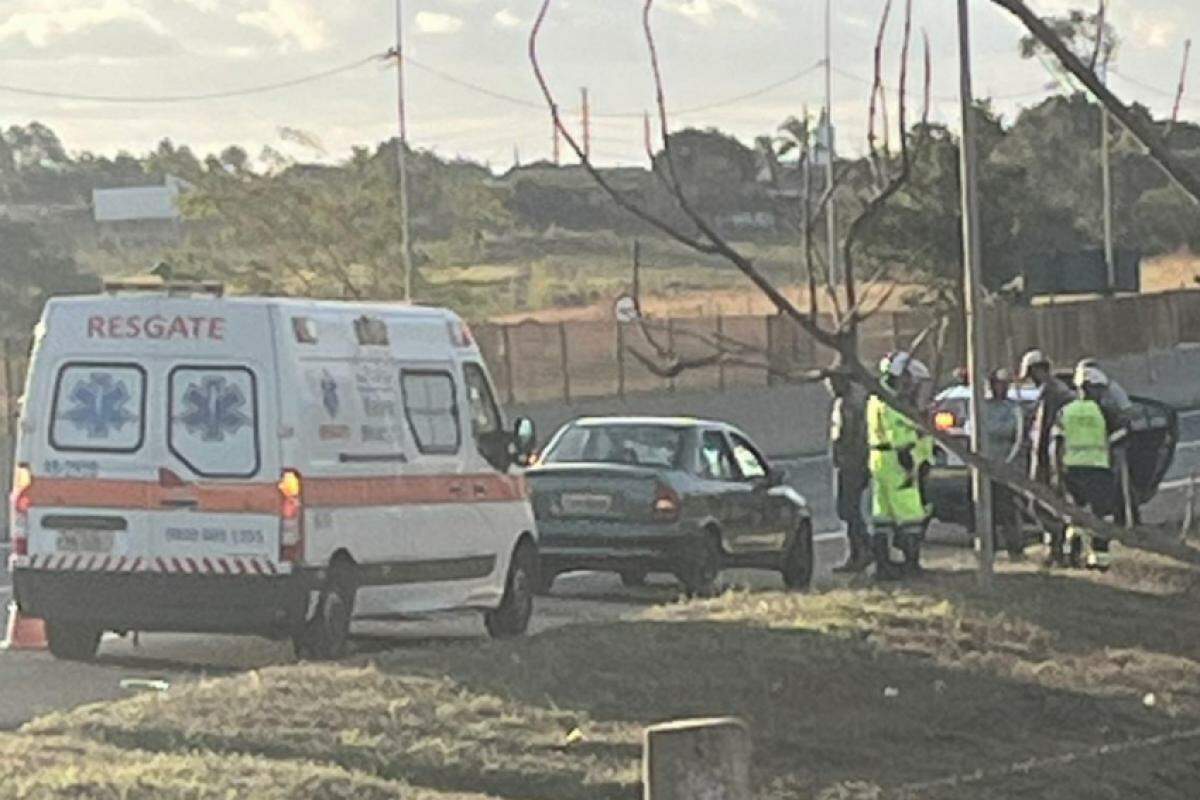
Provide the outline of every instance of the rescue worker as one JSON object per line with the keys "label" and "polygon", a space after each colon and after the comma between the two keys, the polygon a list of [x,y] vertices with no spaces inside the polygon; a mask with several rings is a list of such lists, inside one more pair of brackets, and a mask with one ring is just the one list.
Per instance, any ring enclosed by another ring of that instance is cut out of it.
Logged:
{"label": "rescue worker", "polygon": [[[1121,385],[1106,374],[1108,385],[1101,390],[1098,401],[1109,425],[1110,435],[1120,430],[1127,430],[1134,414],[1134,405],[1130,397]],[[1127,447],[1122,439],[1113,449],[1113,470],[1120,496],[1120,501],[1116,507],[1116,519],[1119,524],[1124,524],[1131,516],[1135,523],[1139,521],[1139,510],[1132,491]],[[1101,369],[1096,358],[1085,358],[1079,362],[1076,368],[1075,381],[1078,387],[1083,371],[1090,367]]]}
{"label": "rescue worker", "polygon": [[872,559],[870,538],[862,506],[869,480],[866,411],[867,400],[865,391],[840,373],[832,373],[827,380],[827,386],[833,397],[830,426],[831,458],[834,470],[834,486],[837,516],[847,527],[850,554],[846,564],[835,569],[836,572],[860,572],[868,566]]}
{"label": "rescue worker", "polygon": [[[1120,384],[1105,373],[1108,381],[1107,385],[1101,392],[1099,402],[1109,419],[1113,416],[1126,417],[1133,411],[1134,405],[1129,395]],[[1077,379],[1087,367],[1094,367],[1103,371],[1097,359],[1093,358],[1085,358],[1078,362],[1075,374]]]}
{"label": "rescue worker", "polygon": [[[869,462],[872,492],[872,548],[877,568],[876,577],[880,580],[894,580],[906,574],[920,573],[920,546],[928,520],[919,484],[919,466],[915,452],[920,437],[911,423],[899,412],[891,408],[877,393],[868,399],[867,412],[868,441],[871,449]],[[919,385],[916,377],[929,371],[907,353],[901,352],[884,358],[880,365],[882,386],[898,399],[915,407]]]}
{"label": "rescue worker", "polygon": [[[1097,367],[1087,367],[1077,376],[1078,398],[1059,410],[1052,431],[1053,461],[1060,486],[1076,504],[1103,518],[1114,510],[1114,491],[1109,426],[1099,401],[1109,380]],[[1066,532],[1072,566],[1086,565],[1090,569],[1107,570],[1110,565],[1108,540],[1076,525],[1069,525]]]}
{"label": "rescue worker", "polygon": [[[1073,394],[1066,384],[1054,376],[1050,361],[1040,349],[1030,349],[1022,358],[1020,369],[1020,380],[1030,380],[1040,391],[1030,431],[1030,479],[1051,487],[1055,485],[1050,454],[1051,431],[1055,420],[1060,410],[1074,398]],[[1047,554],[1046,561],[1047,566],[1065,566],[1063,549],[1065,533],[1064,526],[1057,520],[1036,506],[1035,510],[1046,533]]]}
{"label": "rescue worker", "polygon": [[[984,431],[988,441],[988,451],[993,459],[1012,463],[1020,456],[1024,438],[1023,414],[1019,402],[1010,397],[1011,377],[1009,370],[997,367],[988,376],[988,393],[984,407]],[[1024,546],[1017,496],[1002,483],[992,482],[993,524],[997,545],[1005,548],[1011,560],[1018,561],[1024,559]]]}

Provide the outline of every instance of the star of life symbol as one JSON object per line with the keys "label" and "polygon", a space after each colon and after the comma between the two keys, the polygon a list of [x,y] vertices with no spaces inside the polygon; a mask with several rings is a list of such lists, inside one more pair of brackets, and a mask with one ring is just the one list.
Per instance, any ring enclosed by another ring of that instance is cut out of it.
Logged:
{"label": "star of life symbol", "polygon": [[96,372],[89,375],[88,379],[77,383],[70,393],[69,399],[74,405],[62,416],[81,430],[85,431],[90,439],[107,439],[113,431],[119,432],[128,424],[138,418],[125,407],[131,399],[131,393],[125,384],[109,373]]}
{"label": "star of life symbol", "polygon": [[246,404],[246,398],[240,387],[219,376],[204,377],[201,382],[190,384],[184,392],[183,399],[186,409],[180,419],[190,434],[197,435],[205,442],[223,442],[227,435],[234,435],[251,421],[242,410]]}

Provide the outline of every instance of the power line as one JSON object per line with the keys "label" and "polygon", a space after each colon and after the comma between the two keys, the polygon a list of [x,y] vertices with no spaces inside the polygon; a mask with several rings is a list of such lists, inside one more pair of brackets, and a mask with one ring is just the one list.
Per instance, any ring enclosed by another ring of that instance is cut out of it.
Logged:
{"label": "power line", "polygon": [[370,63],[380,61],[385,55],[379,54],[329,69],[293,79],[273,83],[216,92],[174,95],[142,96],[99,95],[63,92],[0,84],[0,92],[24,96],[74,101],[121,104],[161,104],[215,100],[262,94],[319,81],[355,70]]}
{"label": "power line", "polygon": [[436,77],[447,82],[492,98],[527,108],[542,110],[546,108],[544,103],[535,102],[491,89],[455,76],[406,56],[406,63]]}
{"label": "power line", "polygon": [[[684,115],[698,113],[735,104],[759,97],[802,79],[820,68],[821,61],[814,65],[750,91],[713,102],[671,110],[672,115]],[[499,91],[465,79],[407,57],[406,63],[447,82],[488,97],[522,107],[541,110],[545,109],[545,104]],[[645,112],[640,110],[591,114],[593,119],[615,120],[635,118],[640,120]]]}

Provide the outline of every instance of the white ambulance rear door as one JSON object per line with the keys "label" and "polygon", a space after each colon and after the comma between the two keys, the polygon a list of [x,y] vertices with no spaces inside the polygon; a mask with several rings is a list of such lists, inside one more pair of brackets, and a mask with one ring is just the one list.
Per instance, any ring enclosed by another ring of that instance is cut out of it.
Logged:
{"label": "white ambulance rear door", "polygon": [[100,569],[229,573],[269,569],[278,556],[277,444],[265,427],[275,404],[274,361],[265,307],[251,303],[145,295],[81,299],[56,303],[47,314],[47,334],[35,357],[35,380],[48,403],[25,411],[36,500],[30,521],[30,552]]}

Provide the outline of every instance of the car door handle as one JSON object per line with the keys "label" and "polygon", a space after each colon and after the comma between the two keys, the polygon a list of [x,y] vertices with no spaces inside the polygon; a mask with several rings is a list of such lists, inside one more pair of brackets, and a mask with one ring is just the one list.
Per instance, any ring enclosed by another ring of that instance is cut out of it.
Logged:
{"label": "car door handle", "polygon": [[449,494],[456,497],[459,497],[465,494],[465,486],[462,484],[452,484],[449,488]]}
{"label": "car door handle", "polygon": [[196,508],[199,504],[199,500],[192,498],[169,498],[161,500],[160,505],[166,508]]}
{"label": "car door handle", "polygon": [[484,497],[488,494],[487,486],[481,483],[477,483],[473,485],[474,496],[479,497]]}

